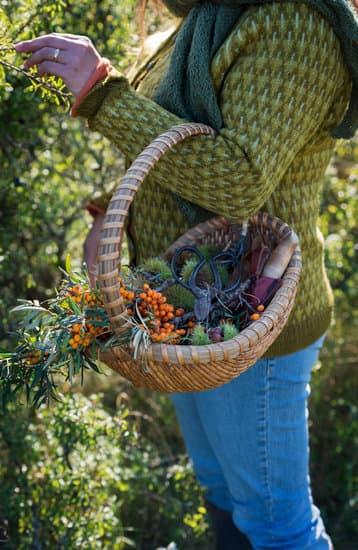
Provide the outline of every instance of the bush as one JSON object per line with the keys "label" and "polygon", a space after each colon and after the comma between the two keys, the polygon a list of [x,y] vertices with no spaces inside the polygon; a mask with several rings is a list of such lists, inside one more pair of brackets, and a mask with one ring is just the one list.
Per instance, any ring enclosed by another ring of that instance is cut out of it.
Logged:
{"label": "bush", "polygon": [[195,536],[203,537],[206,529],[205,510],[186,457],[173,455],[164,439],[157,433],[155,443],[143,433],[138,432],[140,424],[153,423],[152,419],[140,412],[130,412],[123,404],[112,415],[104,408],[101,394],[88,397],[76,393],[68,396],[55,406],[34,411],[14,408],[0,418],[1,445],[0,450],[3,459],[0,468],[0,514],[3,518],[1,527],[5,550],[70,548],[109,549],[136,548],[152,550],[159,544],[166,544],[174,539],[187,548],[194,548]]}

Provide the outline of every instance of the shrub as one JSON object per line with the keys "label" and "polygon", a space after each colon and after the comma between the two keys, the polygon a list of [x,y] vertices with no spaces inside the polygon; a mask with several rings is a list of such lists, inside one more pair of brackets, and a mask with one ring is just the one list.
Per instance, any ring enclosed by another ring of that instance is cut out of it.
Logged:
{"label": "shrub", "polygon": [[189,548],[194,547],[196,537],[203,537],[207,526],[200,493],[195,483],[190,465],[184,456],[175,456],[162,448],[168,443],[157,439],[156,444],[138,430],[139,425],[149,421],[144,414],[131,412],[123,405],[112,415],[104,408],[101,394],[88,397],[76,393],[67,395],[57,405],[32,411],[13,408],[0,418],[1,447],[2,463],[0,467],[0,517],[4,549],[11,550],[70,548],[109,549],[136,548],[152,550],[158,545],[175,540]]}

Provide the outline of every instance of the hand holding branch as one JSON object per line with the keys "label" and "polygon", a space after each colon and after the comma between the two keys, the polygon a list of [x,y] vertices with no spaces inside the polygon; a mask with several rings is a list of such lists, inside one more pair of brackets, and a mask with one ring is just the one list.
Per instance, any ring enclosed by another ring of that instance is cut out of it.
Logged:
{"label": "hand holding branch", "polygon": [[53,33],[30,40],[21,42],[15,45],[15,48],[18,53],[27,53],[32,54],[24,61],[24,68],[28,69],[36,65],[40,76],[50,74],[61,78],[75,98],[78,96],[101,62],[101,57],[88,37],[68,34],[63,34]]}

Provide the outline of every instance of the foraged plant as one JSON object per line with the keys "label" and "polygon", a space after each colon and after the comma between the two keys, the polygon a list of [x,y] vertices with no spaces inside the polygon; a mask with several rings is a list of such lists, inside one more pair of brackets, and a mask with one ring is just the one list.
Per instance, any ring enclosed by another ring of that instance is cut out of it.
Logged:
{"label": "foraged plant", "polygon": [[71,384],[75,375],[80,375],[83,381],[84,372],[91,369],[98,372],[97,360],[98,350],[116,345],[125,347],[134,359],[141,360],[142,355],[151,343],[179,343],[193,325],[192,316],[184,317],[184,309],[174,307],[163,293],[151,287],[143,278],[142,273],[122,272],[120,279],[120,291],[125,307],[124,315],[128,328],[119,336],[113,333],[98,287],[91,288],[87,270],[72,271],[68,256],[63,280],[55,296],[44,303],[36,301],[23,300],[12,310],[14,315],[19,316],[18,323],[19,328],[16,334],[16,349],[12,352],[0,353],[0,394],[4,405],[23,390],[36,407],[56,397],[59,378]]}
{"label": "foraged plant", "polygon": [[83,375],[86,369],[98,370],[96,359],[98,346],[104,345],[104,340],[110,340],[111,333],[107,316],[104,310],[98,289],[90,289],[87,272],[65,272],[65,277],[55,297],[42,304],[37,301],[21,300],[18,306],[13,309],[14,315],[19,316],[19,329],[16,335],[17,343],[15,351],[7,353],[0,353],[0,387],[2,399],[4,405],[21,390],[25,390],[28,401],[33,394],[33,403],[38,406],[56,396],[57,381],[60,377],[72,383],[74,375]]}

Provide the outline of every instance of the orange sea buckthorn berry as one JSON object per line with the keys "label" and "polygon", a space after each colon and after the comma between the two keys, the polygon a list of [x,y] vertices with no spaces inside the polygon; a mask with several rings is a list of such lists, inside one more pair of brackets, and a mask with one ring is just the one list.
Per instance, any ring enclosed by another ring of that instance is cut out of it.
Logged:
{"label": "orange sea buckthorn berry", "polygon": [[29,365],[33,365],[39,362],[39,361],[41,357],[41,352],[39,351],[32,351],[34,352],[30,352],[26,357],[26,363]]}
{"label": "orange sea buckthorn berry", "polygon": [[265,306],[263,304],[259,304],[257,307],[257,311],[262,312],[265,310]]}
{"label": "orange sea buckthorn berry", "polygon": [[256,321],[260,319],[260,317],[259,313],[253,313],[250,317],[250,318],[252,321]]}

